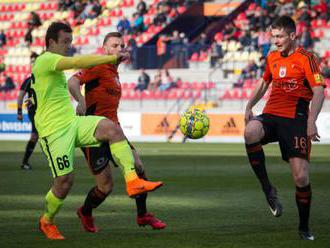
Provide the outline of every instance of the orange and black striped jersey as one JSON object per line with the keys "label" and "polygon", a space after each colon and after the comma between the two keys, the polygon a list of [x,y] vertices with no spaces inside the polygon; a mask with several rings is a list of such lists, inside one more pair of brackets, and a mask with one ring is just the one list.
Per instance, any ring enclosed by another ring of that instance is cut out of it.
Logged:
{"label": "orange and black striped jersey", "polygon": [[287,57],[282,56],[280,52],[276,51],[271,52],[267,57],[266,68],[263,77],[264,81],[269,84],[272,83],[270,96],[263,111],[265,113],[283,117],[292,118],[307,117],[309,110],[309,104],[313,96],[312,87],[319,86],[325,86],[325,83],[320,73],[320,69],[315,56],[311,53],[300,47]]}
{"label": "orange and black striped jersey", "polygon": [[119,79],[118,71],[116,66],[109,64],[105,64],[103,65],[99,65],[89,69],[85,69],[81,70],[73,76],[77,77],[80,81],[80,84],[85,84],[85,89],[86,111],[86,115],[93,115],[104,116],[115,122],[118,122],[117,112],[121,96],[121,85]]}

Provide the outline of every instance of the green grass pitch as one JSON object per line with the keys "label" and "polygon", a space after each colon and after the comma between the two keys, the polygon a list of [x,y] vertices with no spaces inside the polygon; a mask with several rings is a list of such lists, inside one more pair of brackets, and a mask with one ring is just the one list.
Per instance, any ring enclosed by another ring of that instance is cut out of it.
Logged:
{"label": "green grass pitch", "polygon": [[114,169],[115,189],[111,196],[95,211],[96,223],[102,231],[95,234],[87,233],[82,230],[75,211],[82,203],[86,193],[94,183],[79,150],[75,165],[75,183],[61,210],[56,219],[59,228],[67,240],[62,241],[48,241],[38,230],[38,218],[42,212],[44,197],[50,186],[52,180],[47,162],[38,146],[31,159],[33,171],[22,171],[19,167],[26,142],[16,142],[0,141],[0,248],[25,247],[52,247],[69,248],[128,247],[164,247],[168,248],[199,247],[244,248],[293,247],[330,247],[330,183],[330,145],[317,145],[313,147],[312,155],[311,178],[313,193],[313,202],[311,216],[311,228],[316,237],[315,242],[298,240],[297,229],[297,213],[294,195],[294,186],[289,167],[281,160],[278,145],[269,145],[265,148],[268,172],[271,180],[278,189],[280,198],[284,206],[283,216],[279,218],[272,217],[258,183],[247,161],[243,144],[205,144],[201,143],[185,144],[135,143],[145,164],[148,177],[153,180],[164,180],[165,186],[149,194],[148,201],[149,210],[167,223],[169,227],[160,231],[137,226],[135,222],[135,202],[125,195],[123,180],[118,169]]}

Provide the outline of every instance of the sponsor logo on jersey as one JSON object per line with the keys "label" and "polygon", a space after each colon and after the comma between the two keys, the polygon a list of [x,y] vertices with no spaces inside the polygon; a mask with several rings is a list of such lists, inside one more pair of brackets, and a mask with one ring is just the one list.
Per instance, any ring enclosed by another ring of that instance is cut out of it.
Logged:
{"label": "sponsor logo on jersey", "polygon": [[298,88],[298,84],[296,80],[290,80],[286,81],[277,81],[279,82],[273,81],[273,87],[280,88],[284,90],[286,92],[291,92],[297,89]]}

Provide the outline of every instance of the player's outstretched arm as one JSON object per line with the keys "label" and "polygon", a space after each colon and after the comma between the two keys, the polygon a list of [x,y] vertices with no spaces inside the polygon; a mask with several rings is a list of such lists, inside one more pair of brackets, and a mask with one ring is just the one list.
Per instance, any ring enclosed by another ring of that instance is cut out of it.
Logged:
{"label": "player's outstretched arm", "polygon": [[324,87],[322,86],[315,86],[317,87],[312,87],[313,95],[311,102],[310,112],[308,117],[307,134],[313,141],[319,141],[320,136],[319,135],[317,130],[316,121],[320,112],[322,108],[325,96],[324,93]]}
{"label": "player's outstretched arm", "polygon": [[97,65],[104,64],[117,64],[121,58],[115,55],[79,55],[81,56],[69,57],[63,57],[57,62],[56,67],[55,69],[58,71],[62,71],[72,69],[83,69],[92,67]]}
{"label": "player's outstretched arm", "polygon": [[245,122],[247,123],[253,116],[252,109],[259,101],[265,94],[269,86],[269,84],[263,79],[261,79],[257,85],[255,89],[252,94],[252,96],[248,102],[246,106],[245,115]]}
{"label": "player's outstretched arm", "polygon": [[77,77],[73,76],[68,80],[68,82],[69,92],[78,103],[77,107],[76,108],[76,113],[79,115],[85,115],[86,110],[86,106],[84,97],[81,93],[80,88],[80,81]]}

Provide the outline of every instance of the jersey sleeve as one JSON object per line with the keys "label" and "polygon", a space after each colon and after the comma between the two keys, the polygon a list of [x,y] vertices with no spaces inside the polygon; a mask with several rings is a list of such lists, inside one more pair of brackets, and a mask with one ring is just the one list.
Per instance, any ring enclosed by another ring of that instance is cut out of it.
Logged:
{"label": "jersey sleeve", "polygon": [[50,53],[46,56],[43,66],[44,67],[46,71],[56,71],[56,66],[58,62],[62,57],[63,59],[63,56],[58,54],[52,53]]}
{"label": "jersey sleeve", "polygon": [[267,57],[265,69],[263,76],[263,80],[268,84],[270,84],[272,80],[272,75],[270,69],[269,60]]}
{"label": "jersey sleeve", "polygon": [[319,65],[314,55],[312,53],[306,60],[304,64],[304,70],[306,78],[308,82],[311,87],[321,86],[325,86],[325,82],[322,75],[321,74]]}
{"label": "jersey sleeve", "polygon": [[89,82],[98,78],[99,78],[99,75],[98,70],[95,66],[94,68],[88,69],[84,69],[80,70],[75,74],[73,75],[79,79],[81,85]]}

